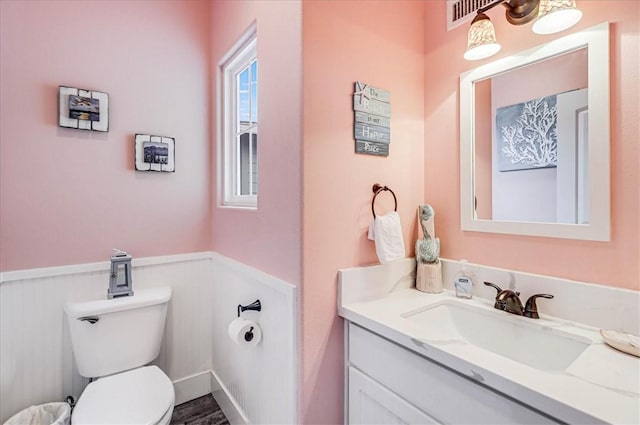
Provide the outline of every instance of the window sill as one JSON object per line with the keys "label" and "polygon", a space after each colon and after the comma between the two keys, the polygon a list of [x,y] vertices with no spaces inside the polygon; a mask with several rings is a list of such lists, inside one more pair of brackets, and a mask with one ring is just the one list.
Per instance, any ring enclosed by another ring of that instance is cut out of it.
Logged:
{"label": "window sill", "polygon": [[257,206],[245,205],[221,204],[223,205],[218,205],[218,208],[223,209],[236,210],[253,211],[257,211]]}

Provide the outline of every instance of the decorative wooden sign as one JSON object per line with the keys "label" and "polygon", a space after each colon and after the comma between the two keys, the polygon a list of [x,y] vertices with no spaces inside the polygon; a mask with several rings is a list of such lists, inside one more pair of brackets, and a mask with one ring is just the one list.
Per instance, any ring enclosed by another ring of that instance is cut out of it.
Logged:
{"label": "decorative wooden sign", "polygon": [[383,156],[388,156],[389,152],[390,136],[390,118],[391,114],[390,99],[390,95],[388,91],[373,87],[361,82],[354,82],[353,106],[355,118],[354,125],[355,153]]}
{"label": "decorative wooden sign", "polygon": [[357,123],[361,123],[379,126],[387,128],[390,128],[390,118],[374,115],[363,112],[355,111],[355,120]]}
{"label": "decorative wooden sign", "polygon": [[390,96],[388,91],[380,89],[373,87],[361,82],[355,82],[355,88],[356,94],[364,96],[365,98],[378,100],[386,103],[390,103]]}
{"label": "decorative wooden sign", "polygon": [[382,156],[388,156],[389,152],[389,144],[376,142],[371,142],[356,140],[355,144],[355,148],[356,153],[375,155]]}
{"label": "decorative wooden sign", "polygon": [[390,117],[391,113],[390,104],[380,101],[373,99],[369,99],[365,98],[361,95],[354,95],[353,102],[354,100],[354,111],[359,111],[372,114],[378,115],[384,117]]}
{"label": "decorative wooden sign", "polygon": [[359,123],[356,122],[354,125],[354,138],[357,140],[380,142],[390,144],[390,129],[382,127],[371,125]]}

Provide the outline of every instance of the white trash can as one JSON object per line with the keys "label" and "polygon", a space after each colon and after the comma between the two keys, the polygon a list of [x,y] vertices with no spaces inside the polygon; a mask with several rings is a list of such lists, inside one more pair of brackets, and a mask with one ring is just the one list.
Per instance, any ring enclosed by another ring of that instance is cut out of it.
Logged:
{"label": "white trash can", "polygon": [[19,412],[7,420],[3,425],[70,425],[71,408],[69,404],[65,402],[55,402],[30,407]]}

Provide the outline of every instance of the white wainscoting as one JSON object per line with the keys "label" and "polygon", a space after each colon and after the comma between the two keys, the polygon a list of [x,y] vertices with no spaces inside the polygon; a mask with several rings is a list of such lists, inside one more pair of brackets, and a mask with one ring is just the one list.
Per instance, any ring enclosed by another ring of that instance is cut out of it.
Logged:
{"label": "white wainscoting", "polygon": [[[220,402],[231,423],[296,423],[297,365],[297,289],[292,285],[215,253],[204,252],[171,256],[133,259],[133,289],[161,286],[172,286],[173,295],[168,310],[166,329],[160,354],[156,362],[174,382],[178,404],[211,392]],[[105,298],[109,280],[109,262],[103,262],[0,273],[0,423],[29,405],[62,400],[68,395],[78,398],[88,381],[76,372],[63,309],[64,302]],[[251,350],[234,344],[227,336],[227,327],[236,315],[237,304],[249,304],[258,298],[262,301],[263,312],[246,312],[245,317],[257,320],[263,331],[263,341]]]}
{"label": "white wainscoting", "polygon": [[[62,400],[68,395],[79,396],[88,381],[80,376],[75,369],[63,308],[66,300],[84,300],[105,298],[109,280],[109,262],[2,273],[0,283],[0,418],[0,422],[29,405]],[[168,310],[166,329],[160,356],[156,362],[174,382],[211,369],[212,349],[211,339],[213,323],[211,301],[214,297],[211,281],[212,271],[211,253],[192,254],[133,260],[133,289],[161,286],[172,286],[173,294]],[[206,394],[210,388],[207,384],[205,393],[195,396]]]}
{"label": "white wainscoting", "polygon": [[[297,303],[297,292],[295,286],[217,254],[213,254],[213,288],[212,309],[214,317],[213,336],[213,380],[212,385],[214,396],[232,424],[244,423],[263,424],[297,424],[297,418]],[[237,315],[237,305],[251,303],[259,298],[263,307],[261,312],[248,311],[242,314],[245,318],[256,321],[262,329],[263,340],[255,347],[240,346],[232,342],[228,336],[228,325]]]}

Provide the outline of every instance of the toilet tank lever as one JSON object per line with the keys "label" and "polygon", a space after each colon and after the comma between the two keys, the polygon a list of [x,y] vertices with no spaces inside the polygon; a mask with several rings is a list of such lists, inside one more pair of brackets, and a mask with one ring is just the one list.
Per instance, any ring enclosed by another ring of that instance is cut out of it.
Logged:
{"label": "toilet tank lever", "polygon": [[100,318],[97,316],[84,316],[86,317],[81,317],[76,320],[83,321],[87,321],[91,324],[94,324],[99,321]]}

